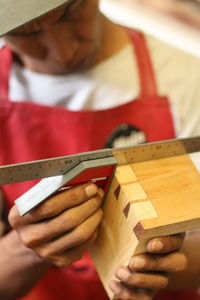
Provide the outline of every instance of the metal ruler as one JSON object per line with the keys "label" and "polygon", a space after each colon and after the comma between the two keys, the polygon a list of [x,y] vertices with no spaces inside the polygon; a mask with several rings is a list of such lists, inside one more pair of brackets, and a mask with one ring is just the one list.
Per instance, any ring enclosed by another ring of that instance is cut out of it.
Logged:
{"label": "metal ruler", "polygon": [[[69,184],[69,186],[91,180],[98,182],[106,181],[104,186],[107,188],[111,180],[116,165],[120,165],[130,163],[134,163],[157,159],[180,155],[195,152],[200,152],[200,136],[190,138],[169,140],[166,141],[143,144],[137,146],[114,149],[106,149],[88,152],[67,156],[53,158],[10,165],[0,166],[0,185],[10,184],[30,180],[45,178],[30,190],[26,193],[16,200],[21,215],[26,213],[41,203],[50,196],[60,189],[64,185]],[[42,197],[36,195],[43,194]]]}
{"label": "metal ruler", "polygon": [[105,158],[114,156],[118,164],[135,163],[150,160],[162,158],[200,151],[200,136],[182,139],[177,139],[138,145],[133,147],[127,147],[115,149],[106,149],[82,153],[66,156],[46,159],[15,164],[0,166],[0,185],[10,184],[25,181],[66,174],[69,171],[81,162],[97,159]]}

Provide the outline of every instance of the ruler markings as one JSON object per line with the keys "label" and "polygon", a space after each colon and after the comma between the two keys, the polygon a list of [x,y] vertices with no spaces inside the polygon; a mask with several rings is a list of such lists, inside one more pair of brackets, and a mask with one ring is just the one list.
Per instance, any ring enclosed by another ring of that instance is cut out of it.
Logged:
{"label": "ruler markings", "polygon": [[66,173],[83,161],[87,161],[100,158],[104,158],[113,156],[112,152],[106,149],[90,152],[89,152],[68,156],[52,158],[43,160],[27,162],[23,163],[8,165],[0,166],[0,185],[15,183],[23,181],[33,180],[48,177],[67,174]]}
{"label": "ruler markings", "polygon": [[0,185],[1,185],[37,179],[65,174],[81,162],[101,158],[110,157],[114,155],[119,165],[127,163],[133,163],[156,159],[162,158],[200,151],[200,136],[190,138],[175,140],[170,140],[146,144],[143,144],[132,147],[115,149],[105,149],[77,154],[68,156],[52,158],[43,160],[27,162],[18,164],[0,166]]}

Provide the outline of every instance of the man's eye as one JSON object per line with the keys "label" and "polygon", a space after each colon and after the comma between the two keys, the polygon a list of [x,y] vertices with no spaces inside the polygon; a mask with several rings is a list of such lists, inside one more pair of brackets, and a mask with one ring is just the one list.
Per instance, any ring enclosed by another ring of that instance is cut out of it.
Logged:
{"label": "man's eye", "polygon": [[31,32],[26,31],[18,30],[20,31],[15,31],[7,33],[7,36],[16,37],[29,37],[34,36],[40,33],[38,32],[40,31],[29,31]]}
{"label": "man's eye", "polygon": [[[16,29],[8,33],[7,32],[7,36],[16,37],[30,37],[38,34],[41,32],[40,30],[36,31],[30,29],[30,32],[29,29],[27,27],[28,24],[22,26],[18,29]],[[63,13],[60,17],[56,22],[61,22],[67,18],[70,14],[70,13],[74,12],[77,8],[79,8],[81,4],[84,0],[69,0],[68,5],[64,8]]]}
{"label": "man's eye", "polygon": [[65,9],[62,16],[60,17],[58,21],[61,22],[59,21],[65,20],[66,17],[70,15],[70,13],[74,12],[75,10],[79,8],[79,7],[83,1],[84,0],[71,0],[68,5]]}

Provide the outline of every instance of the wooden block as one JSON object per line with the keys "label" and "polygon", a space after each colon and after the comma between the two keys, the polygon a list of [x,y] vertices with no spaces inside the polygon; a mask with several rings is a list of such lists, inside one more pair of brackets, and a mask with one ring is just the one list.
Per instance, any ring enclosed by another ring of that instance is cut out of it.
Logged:
{"label": "wooden block", "polygon": [[[115,268],[120,265],[127,265],[131,257],[135,254],[141,253],[146,251],[146,244],[149,239],[153,237],[167,235],[194,229],[200,228],[200,175],[187,154],[175,157],[167,158],[132,164],[133,173],[130,171],[130,177],[124,177],[118,174],[114,178],[104,203],[104,218],[100,228],[99,235],[95,243],[91,249],[91,254],[103,284],[110,298],[114,297],[109,287],[109,283],[113,276]],[[128,166],[122,170],[130,170],[130,165]]]}
{"label": "wooden block", "polygon": [[141,184],[139,183],[131,183],[133,184],[123,185],[121,187],[121,195],[127,198],[127,201],[131,201],[132,202],[146,199],[147,197],[147,196]]}
{"label": "wooden block", "polygon": [[123,165],[118,167],[117,167],[115,175],[117,179],[120,183],[121,184],[127,184],[132,182],[137,181],[136,175],[135,174],[131,166],[132,165]]}
{"label": "wooden block", "polygon": [[[118,181],[117,181],[118,183],[114,192],[113,192],[116,199],[120,201],[131,202],[143,200],[147,198],[147,196],[144,190],[140,184],[138,183],[133,183],[126,185],[120,185]],[[123,199],[125,200],[122,200]]]}
{"label": "wooden block", "polygon": [[155,209],[150,201],[142,201],[144,202],[139,202],[133,203],[130,205],[129,216],[127,216],[129,221],[131,217],[134,220],[135,226],[139,221],[144,220],[155,218],[159,217]]}
{"label": "wooden block", "polygon": [[[136,209],[134,217],[130,217],[133,213],[129,214],[129,208],[135,205],[132,203],[137,200],[145,199],[148,197],[139,183],[135,183],[136,178],[135,173],[131,170],[128,182],[134,182],[134,183],[124,184],[128,180],[123,180],[122,173],[122,167],[120,167],[120,175],[119,177],[118,167],[104,204],[104,216],[103,221],[100,227],[99,237],[100,237],[91,250],[92,257],[95,262],[97,270],[101,278],[108,295],[112,298],[112,294],[109,289],[109,283],[111,278],[113,278],[113,271],[119,264],[126,265],[133,253],[133,246],[127,249],[127,245],[137,245],[138,241],[133,230],[136,224],[136,215],[138,215],[137,221],[141,221],[141,213],[145,218],[144,212],[141,212],[141,207],[148,206],[146,211],[150,212],[150,205],[147,200],[146,204],[137,205],[141,202],[137,203],[135,207]],[[123,170],[131,169],[126,166]],[[155,215],[155,211],[153,211],[153,218]],[[120,179],[123,183],[121,185]]]}
{"label": "wooden block", "polygon": [[[137,239],[133,231],[135,224],[133,219],[128,221],[123,211],[128,203],[126,197],[122,197],[117,200],[114,195],[114,191],[118,183],[115,177],[114,182],[114,190],[112,185],[110,189],[107,198],[107,200],[104,205],[104,218],[99,230],[99,237],[91,249],[91,254],[95,263],[96,267],[101,279],[104,286],[110,298],[112,298],[112,294],[109,288],[109,283],[113,276],[113,271],[119,264],[126,265],[133,253],[133,247],[128,248],[127,245],[137,245]],[[127,226],[127,223],[129,223],[130,226]]]}

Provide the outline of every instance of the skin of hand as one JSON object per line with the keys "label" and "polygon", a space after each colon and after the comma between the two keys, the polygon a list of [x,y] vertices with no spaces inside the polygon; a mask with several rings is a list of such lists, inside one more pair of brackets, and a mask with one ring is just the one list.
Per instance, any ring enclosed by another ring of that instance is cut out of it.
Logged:
{"label": "skin of hand", "polygon": [[44,276],[50,265],[42,260],[35,252],[23,245],[16,231],[12,230],[7,234],[0,238],[0,299],[7,300],[13,300],[20,297],[24,296],[28,291],[32,289],[35,284]]}
{"label": "skin of hand", "polygon": [[82,257],[82,255],[94,241],[97,235],[97,228],[102,219],[102,210],[100,207],[102,203],[103,195],[103,191],[94,184],[92,183],[87,184],[74,187],[61,192],[49,199],[29,213],[22,217],[19,216],[16,206],[12,208],[9,214],[9,221],[11,225],[17,232],[23,244],[27,247],[35,251],[35,253],[45,261],[58,266],[64,266],[68,265]]}
{"label": "skin of hand", "polygon": [[127,267],[119,266],[115,272],[116,280],[112,280],[110,283],[110,287],[117,299],[130,300],[148,300],[152,299],[156,292],[167,287],[169,283],[170,274],[172,273],[181,272],[185,270],[187,266],[187,260],[186,255],[180,252],[179,251],[182,245],[184,238],[184,234],[178,234],[170,236],[151,239],[147,244],[147,253],[142,254],[132,257]]}

